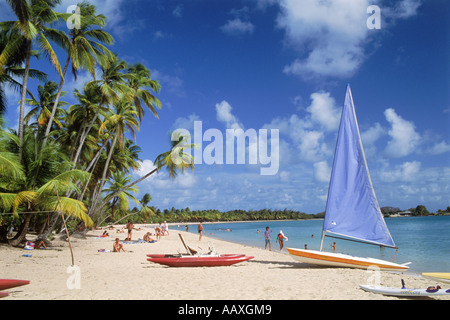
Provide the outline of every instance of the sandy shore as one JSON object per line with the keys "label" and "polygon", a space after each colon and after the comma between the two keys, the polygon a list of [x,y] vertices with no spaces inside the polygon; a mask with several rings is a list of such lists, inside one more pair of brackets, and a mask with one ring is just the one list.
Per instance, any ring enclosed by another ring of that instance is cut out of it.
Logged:
{"label": "sandy shore", "polygon": [[[171,268],[146,261],[146,254],[185,252],[177,231],[171,230],[169,236],[164,236],[158,243],[124,244],[126,253],[98,252],[102,249],[111,250],[115,238],[125,239],[126,233],[117,233],[113,230],[108,238],[99,238],[103,231],[90,231],[84,239],[72,237],[72,242],[76,266],[80,267],[80,289],[68,289],[67,281],[74,278],[74,273],[70,273],[71,255],[67,243],[55,241],[55,250],[26,250],[0,245],[0,279],[24,279],[32,281],[30,285],[9,290],[11,296],[1,300],[26,300],[43,299],[74,300],[109,299],[132,300],[211,300],[297,300],[301,299],[314,300],[397,300],[398,298],[367,293],[359,288],[359,284],[365,284],[373,274],[364,270],[333,268],[322,268],[296,263],[288,254],[251,247],[205,237],[200,242],[197,235],[191,233],[181,232],[187,243],[194,248],[208,250],[208,241],[212,241],[218,253],[240,253],[256,257],[252,260],[227,267],[201,268]],[[403,278],[408,287],[424,288],[438,283],[409,275],[381,271],[381,285],[399,287]],[[154,229],[141,226],[141,230],[134,230],[133,240],[140,238],[148,231],[154,232]],[[450,300],[448,296],[434,299]],[[449,285],[441,283],[442,288]],[[32,257],[23,257],[29,253]]]}

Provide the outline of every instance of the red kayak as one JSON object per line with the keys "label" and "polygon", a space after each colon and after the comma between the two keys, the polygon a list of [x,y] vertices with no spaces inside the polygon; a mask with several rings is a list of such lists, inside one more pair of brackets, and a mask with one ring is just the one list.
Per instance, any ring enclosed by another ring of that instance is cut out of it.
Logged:
{"label": "red kayak", "polygon": [[210,255],[202,256],[180,255],[149,255],[148,261],[172,267],[206,267],[225,266],[229,266],[237,263],[246,261],[255,258],[252,256],[247,256],[240,254],[226,254],[222,255]]}
{"label": "red kayak", "polygon": [[21,286],[26,285],[27,285],[31,282],[27,280],[23,280],[5,279],[0,279],[0,290],[4,290]]}
{"label": "red kayak", "polygon": [[0,298],[3,298],[9,296],[9,293],[7,292],[0,292]]}

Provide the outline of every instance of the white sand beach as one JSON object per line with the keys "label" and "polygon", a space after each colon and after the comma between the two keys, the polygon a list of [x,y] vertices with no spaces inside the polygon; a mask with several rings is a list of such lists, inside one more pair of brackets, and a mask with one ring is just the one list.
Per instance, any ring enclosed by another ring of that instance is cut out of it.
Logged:
{"label": "white sand beach", "polygon": [[[32,281],[29,285],[8,290],[11,296],[1,300],[93,300],[113,299],[128,300],[296,300],[302,299],[313,300],[398,300],[399,298],[368,293],[359,288],[359,284],[366,284],[373,274],[364,270],[333,268],[322,268],[296,263],[286,252],[270,251],[214,239],[204,236],[200,242],[196,234],[181,232],[187,243],[194,248],[208,250],[208,241],[212,241],[217,252],[222,253],[240,253],[255,257],[251,260],[228,267],[172,268],[146,261],[146,254],[186,252],[178,236],[179,231],[170,230],[170,235],[162,237],[157,243],[124,244],[126,252],[98,252],[102,249],[111,250],[115,238],[125,239],[127,234],[109,230],[110,235],[107,239],[99,237],[103,231],[95,230],[88,233],[85,239],[75,237],[71,237],[75,259],[75,265],[79,267],[81,280],[79,289],[68,289],[67,280],[74,276],[69,268],[72,261],[68,244],[63,241],[54,241],[55,248],[51,250],[27,250],[0,245],[0,279],[22,279]],[[396,287],[401,286],[401,279],[405,280],[407,287],[424,288],[439,283],[416,276],[389,272],[381,272],[380,279],[382,285]],[[155,229],[140,225],[141,230],[133,230],[133,240],[142,239],[145,233]],[[432,299],[450,300],[449,295]],[[445,283],[441,283],[441,287],[448,287]],[[23,257],[27,253],[32,257]]]}

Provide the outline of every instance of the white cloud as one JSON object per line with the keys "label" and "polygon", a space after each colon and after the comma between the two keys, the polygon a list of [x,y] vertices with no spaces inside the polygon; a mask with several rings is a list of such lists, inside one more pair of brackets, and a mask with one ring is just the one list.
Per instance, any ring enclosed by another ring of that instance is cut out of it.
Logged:
{"label": "white cloud", "polygon": [[218,121],[224,123],[228,129],[243,129],[243,125],[240,122],[237,117],[232,114],[232,108],[230,104],[226,101],[225,100],[215,105],[216,110],[217,118]]}
{"label": "white cloud", "polygon": [[380,179],[385,182],[394,182],[398,181],[405,182],[409,182],[417,180],[419,178],[418,175],[420,172],[421,167],[421,163],[417,161],[411,162],[406,162],[400,165],[396,166],[392,169],[385,169],[381,171]]}
{"label": "white cloud", "polygon": [[341,115],[340,108],[337,107],[334,99],[330,95],[330,93],[322,92],[318,93],[313,93],[311,96],[312,104],[306,109],[311,115],[311,120],[316,123],[320,125],[327,131],[334,131],[338,129]]}
{"label": "white cloud", "polygon": [[[144,176],[155,169],[156,169],[156,167],[153,162],[153,161],[147,159],[140,161],[140,167],[139,169],[134,171],[134,173],[140,177],[142,177]],[[148,179],[152,179],[156,176],[156,172],[155,174],[149,177]]]}
{"label": "white cloud", "polygon": [[283,71],[287,74],[297,75],[305,79],[327,77],[345,78],[354,75],[366,59],[366,49],[371,39],[372,32],[367,28],[367,20],[370,16],[367,12],[367,8],[371,5],[377,5],[381,7],[382,27],[399,19],[405,19],[416,15],[422,0],[385,1],[381,0],[325,0],[321,1],[315,0],[256,0],[258,9],[264,9],[273,5],[279,5],[280,11],[276,21],[277,27],[285,31],[286,35],[285,43],[298,51],[299,55],[293,62],[285,66]]}
{"label": "white cloud", "polygon": [[322,161],[320,162],[314,163],[314,175],[315,179],[319,182],[329,182],[331,175],[331,168],[326,161]]}
{"label": "white cloud", "polygon": [[369,4],[367,0],[351,0],[317,1],[308,0],[304,1],[290,0],[280,0],[281,12],[277,20],[278,27],[285,30],[287,37],[287,42],[299,51],[303,56],[284,68],[284,73],[298,75],[306,78],[314,76],[348,77],[355,73],[364,60],[364,46],[368,32],[366,21],[368,17],[366,11]]}
{"label": "white cloud", "polygon": [[432,155],[437,155],[445,153],[450,151],[450,144],[449,144],[445,141],[440,141],[442,142],[438,143],[435,144],[431,147],[425,150],[426,153]]}
{"label": "white cloud", "polygon": [[194,121],[198,121],[201,119],[194,113],[185,118],[186,117],[180,117],[176,119],[172,127],[174,129],[185,129],[191,132],[192,133],[194,126]]}
{"label": "white cloud", "polygon": [[230,20],[224,25],[219,28],[224,32],[224,33],[232,35],[239,35],[252,34],[254,31],[255,27],[252,23],[247,21],[243,21],[239,18],[234,18],[236,19]]}
{"label": "white cloud", "polygon": [[415,127],[413,123],[405,120],[394,111],[396,110],[389,108],[384,113],[387,121],[391,124],[391,128],[388,133],[392,140],[389,140],[385,149],[385,154],[391,157],[402,157],[410,154],[416,151],[416,149],[420,143],[421,139],[420,135],[415,131]]}
{"label": "white cloud", "polygon": [[[336,106],[335,100],[326,92],[317,92],[310,95],[311,103],[305,110],[308,113],[301,119],[296,113],[287,118],[276,118],[272,120],[270,124],[265,125],[264,128],[275,129],[279,129],[281,135],[289,139],[292,145],[287,147],[288,152],[297,156],[290,155],[289,158],[298,158],[297,161],[303,161],[314,162],[319,161],[333,153],[326,141],[327,134],[330,133],[334,134],[338,129],[340,117],[340,108]],[[285,154],[283,151],[283,145],[280,141],[280,160],[283,161],[281,157]],[[298,150],[299,152],[293,151]]]}

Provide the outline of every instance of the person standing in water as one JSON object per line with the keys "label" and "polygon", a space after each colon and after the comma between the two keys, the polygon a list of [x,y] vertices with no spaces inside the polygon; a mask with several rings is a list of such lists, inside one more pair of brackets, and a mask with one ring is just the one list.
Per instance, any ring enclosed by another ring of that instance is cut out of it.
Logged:
{"label": "person standing in water", "polygon": [[286,241],[288,241],[288,238],[284,235],[282,230],[280,230],[280,232],[277,237],[276,241],[279,242],[280,247],[280,251],[282,251],[284,244],[283,242],[285,238]]}
{"label": "person standing in water", "polygon": [[267,249],[267,245],[269,245],[269,251],[271,251],[271,236],[270,234],[269,227],[266,227],[266,229],[264,233],[265,243],[265,249]]}
{"label": "person standing in water", "polygon": [[202,238],[202,234],[204,230],[202,223],[201,221],[198,226],[199,240],[200,242]]}

